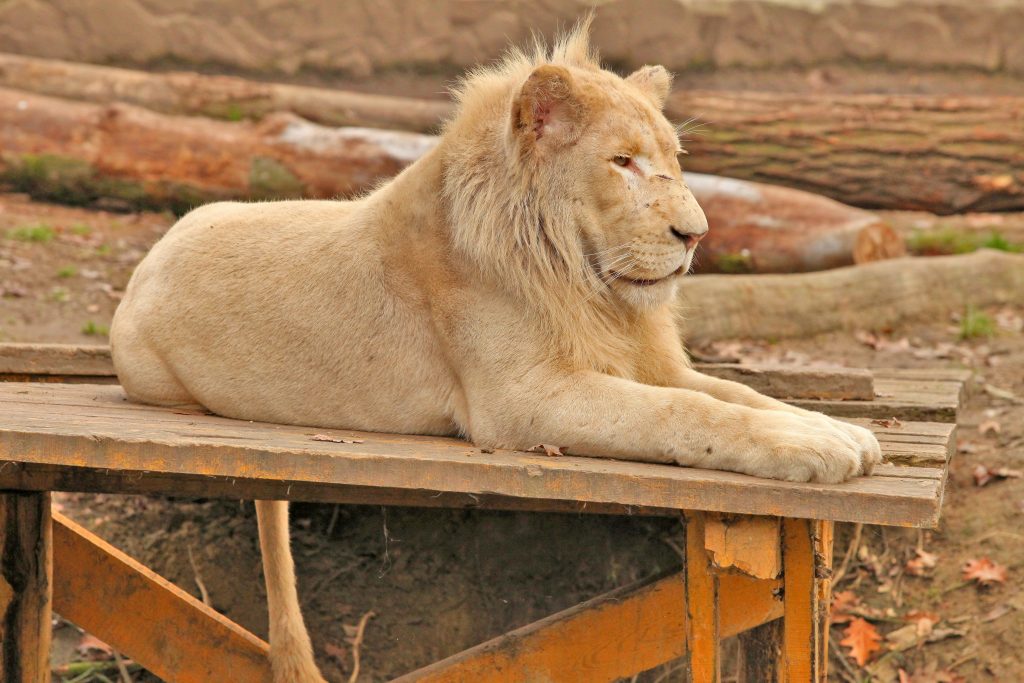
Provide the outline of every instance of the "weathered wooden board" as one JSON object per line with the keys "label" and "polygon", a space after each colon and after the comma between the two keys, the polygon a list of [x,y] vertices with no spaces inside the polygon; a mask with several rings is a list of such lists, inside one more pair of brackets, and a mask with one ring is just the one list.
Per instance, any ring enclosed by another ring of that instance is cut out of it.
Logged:
{"label": "weathered wooden board", "polygon": [[713,515],[707,515],[704,526],[704,544],[713,566],[719,569],[731,569],[760,579],[775,579],[781,574],[782,568],[780,519],[776,517]]}
{"label": "weathered wooden board", "polygon": [[182,683],[204,683],[208,681],[238,681],[271,683],[267,644],[126,555],[60,514],[54,513],[53,523],[54,559],[54,607],[61,615],[122,652],[164,680]]}
{"label": "weathered wooden board", "polygon": [[[787,400],[792,403],[836,416],[882,418],[897,417],[910,420],[955,421],[956,410],[963,397],[963,388],[971,374],[969,370],[945,369],[884,369],[872,371],[834,366],[743,365],[732,363],[696,364],[697,369],[710,375],[743,383],[767,395]],[[0,381],[46,381],[104,383],[117,382],[108,346],[84,346],[57,344],[7,344],[0,344]]]}
{"label": "weathered wooden board", "polygon": [[50,497],[48,493],[2,492],[0,496],[0,681],[7,683],[47,683],[51,680],[49,662],[51,627],[52,548],[50,526]]}
{"label": "weathered wooden board", "polygon": [[[495,496],[536,501],[573,501],[583,504],[771,515],[911,526],[936,524],[943,480],[920,475],[916,468],[893,469],[885,476],[859,478],[840,485],[777,482],[733,473],[573,456],[554,457],[506,451],[486,453],[459,439],[365,433],[252,423],[127,403],[120,388],[81,385],[5,384],[0,385],[0,460],[53,466],[86,468],[140,475],[150,472],[184,479],[210,477],[235,481],[240,499],[246,497],[246,482],[280,486],[281,497],[288,497],[287,482],[324,487],[341,486]],[[361,444],[312,441],[312,435],[323,432]],[[7,477],[0,464],[0,486],[17,485],[18,474]],[[884,444],[885,449],[913,450],[907,443]]]}
{"label": "weathered wooden board", "polygon": [[114,371],[109,346],[103,345],[88,346],[84,345],[2,343],[0,347],[0,374],[25,375],[114,376]]}
{"label": "weathered wooden board", "polygon": [[733,363],[706,363],[693,366],[702,373],[744,384],[768,396],[786,399],[875,400],[873,375],[870,370],[849,368],[838,366],[802,366],[759,364],[755,365],[744,365]]}
{"label": "weathered wooden board", "polygon": [[[623,678],[683,656],[686,652],[686,627],[685,580],[682,572],[675,572],[603,595],[396,679],[394,683],[459,683],[485,680],[491,683],[519,683],[523,681],[605,681]],[[780,586],[780,581],[760,581],[742,576],[723,575],[720,579],[721,637],[731,636],[782,616],[782,601],[774,595]]]}

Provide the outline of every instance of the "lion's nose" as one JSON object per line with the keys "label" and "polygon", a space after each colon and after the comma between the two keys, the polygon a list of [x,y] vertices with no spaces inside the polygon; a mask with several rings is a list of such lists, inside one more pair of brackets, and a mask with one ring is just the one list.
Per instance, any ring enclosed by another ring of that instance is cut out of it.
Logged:
{"label": "lion's nose", "polygon": [[676,225],[670,225],[669,230],[672,235],[684,243],[687,249],[694,247],[707,233],[707,229],[705,226],[702,230],[694,231],[685,229],[681,230]]}

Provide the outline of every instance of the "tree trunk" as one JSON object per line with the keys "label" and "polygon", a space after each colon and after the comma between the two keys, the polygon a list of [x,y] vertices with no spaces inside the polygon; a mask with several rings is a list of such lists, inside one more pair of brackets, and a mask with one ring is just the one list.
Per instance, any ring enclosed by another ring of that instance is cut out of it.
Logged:
{"label": "tree trunk", "polygon": [[358,126],[426,132],[435,129],[451,109],[451,102],[414,99],[248,80],[238,77],[206,75],[190,72],[157,73],[0,53],[0,86],[53,96],[104,104],[123,102],[170,114],[199,115],[232,120],[260,118],[275,112],[290,112],[311,121],[334,126]]}
{"label": "tree trunk", "polygon": [[[687,170],[789,186],[821,194],[859,207],[922,210],[938,213],[1024,209],[1024,97],[888,95],[836,95],[693,91],[673,93],[665,109],[672,120],[692,119]],[[231,119],[261,117],[270,112],[287,111],[326,125],[352,125],[422,131],[433,130],[454,106],[449,102],[363,94],[326,89],[258,82],[238,78],[187,73],[160,74],[0,54],[0,85],[52,95],[103,103],[122,101],[173,114],[197,114]]]}
{"label": "tree trunk", "polygon": [[1024,255],[982,249],[969,255],[897,259],[815,273],[784,275],[701,275],[685,278],[680,288],[679,309],[685,321],[684,337],[691,342],[708,342],[721,339],[742,338],[774,339],[809,336],[827,332],[881,329],[911,320],[946,320],[951,313],[964,311],[967,306],[980,307],[1024,301]]}
{"label": "tree trunk", "polygon": [[850,205],[868,208],[924,210],[939,213],[1024,209],[1024,97],[949,97],[906,95],[812,95],[796,94],[681,92],[671,95],[666,110],[676,120],[694,119],[686,146],[691,155],[683,161],[688,170],[783,185],[819,193]]}
{"label": "tree trunk", "polygon": [[898,257],[906,254],[903,239],[874,213],[846,206],[828,198],[788,188],[689,172],[685,179],[708,217],[710,232],[702,242],[695,261],[696,272],[751,273],[785,273],[814,271]]}

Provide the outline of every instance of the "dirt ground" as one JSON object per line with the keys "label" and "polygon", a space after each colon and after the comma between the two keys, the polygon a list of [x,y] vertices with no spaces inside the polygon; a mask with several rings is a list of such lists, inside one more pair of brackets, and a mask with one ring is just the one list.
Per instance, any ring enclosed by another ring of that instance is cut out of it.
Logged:
{"label": "dirt ground", "polygon": [[[293,514],[300,591],[321,664],[330,680],[347,680],[353,662],[346,633],[369,611],[360,681],[382,681],[598,594],[678,564],[679,523],[671,520],[296,504]],[[931,633],[949,637],[894,653],[877,652],[866,670],[833,652],[832,679],[896,681],[899,667],[914,675],[911,681],[1024,681],[1024,661],[1017,646],[1024,629],[1024,478],[998,479],[981,488],[975,484],[975,467],[1024,469],[1024,404],[998,397],[1002,391],[1024,398],[1024,308],[986,311],[994,329],[975,339],[961,340],[963,325],[954,319],[867,334],[840,334],[774,343],[736,341],[696,351],[745,361],[836,362],[855,367],[969,367],[975,371],[973,391],[960,420],[959,452],[953,463],[941,527],[929,533],[874,527],[863,528],[857,550],[844,559],[854,529],[845,524],[836,547],[836,566],[845,568],[835,590],[852,590],[862,603],[857,609],[884,635],[904,625],[904,616],[922,611],[940,618]],[[174,220],[166,214],[123,215],[33,203],[18,195],[0,195],[0,340],[102,343],[113,311],[135,263]],[[250,502],[63,494],[56,499],[65,512],[198,597],[197,576],[207,589],[213,606],[258,634],[265,635],[265,606],[253,508]],[[983,589],[962,580],[964,563],[985,557],[1008,569],[1007,582]],[[59,665],[75,657],[83,636],[72,625],[58,623],[54,660]],[[922,577],[909,574],[906,562],[918,558],[915,548],[938,556]],[[679,667],[667,666],[639,680],[667,682],[683,679]],[[844,624],[833,626],[834,644],[844,639]]]}

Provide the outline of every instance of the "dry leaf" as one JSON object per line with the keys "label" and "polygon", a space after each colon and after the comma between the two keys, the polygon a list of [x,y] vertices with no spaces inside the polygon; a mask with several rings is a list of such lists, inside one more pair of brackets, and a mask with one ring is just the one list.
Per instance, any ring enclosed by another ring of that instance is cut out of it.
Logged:
{"label": "dry leaf", "polygon": [[929,669],[924,671],[916,672],[913,675],[909,674],[903,669],[899,669],[899,679],[898,683],[966,683],[966,679],[953,671],[947,670],[937,670],[934,662]]}
{"label": "dry leaf", "polygon": [[987,383],[983,385],[984,392],[993,397],[1007,401],[1014,404],[1020,404],[1024,403],[1024,400],[1017,396],[1012,392]]}
{"label": "dry leaf", "polygon": [[978,426],[978,431],[982,436],[986,436],[990,434],[997,435],[1001,432],[1001,426],[998,420],[991,419],[980,422]]}
{"label": "dry leaf", "polygon": [[334,437],[323,434],[316,434],[311,437],[312,440],[316,441],[349,444],[359,444],[364,443],[364,440]]}
{"label": "dry leaf", "polygon": [[887,428],[901,428],[903,423],[895,417],[888,419],[875,419],[871,420],[871,424],[878,425]]}
{"label": "dry leaf", "polygon": [[104,642],[93,636],[86,633],[82,637],[76,647],[76,649],[81,655],[86,657],[90,660],[96,661],[113,659],[113,648]]}
{"label": "dry leaf", "polygon": [[344,667],[347,660],[348,653],[346,649],[333,643],[328,642],[324,646],[324,651],[330,656],[336,659],[339,664]]}
{"label": "dry leaf", "polygon": [[914,576],[924,576],[929,569],[933,569],[936,565],[938,560],[938,555],[919,549],[914,549],[917,556],[913,559],[907,561],[904,568],[907,574]]}
{"label": "dry leaf", "polygon": [[861,601],[859,597],[851,590],[834,593],[830,611],[830,619],[832,623],[846,623],[854,617],[849,612],[859,606]]}
{"label": "dry leaf", "polygon": [[991,622],[1009,613],[1012,608],[1006,604],[999,604],[980,618],[980,622]]}
{"label": "dry leaf", "polygon": [[997,583],[1002,584],[1006,582],[1008,575],[1007,568],[994,562],[990,559],[986,557],[969,560],[966,563],[963,572],[963,577],[965,581],[975,580],[981,587],[987,587]]}
{"label": "dry leaf", "polygon": [[990,468],[984,465],[980,464],[973,469],[973,476],[977,486],[982,487],[996,479],[1019,478],[1024,477],[1024,472],[1004,467]]}
{"label": "dry leaf", "polygon": [[873,654],[881,649],[879,644],[883,639],[872,624],[859,617],[854,617],[843,632],[845,637],[839,644],[849,648],[848,654],[856,661],[859,666],[864,666],[871,658]]}
{"label": "dry leaf", "polygon": [[560,456],[565,455],[568,451],[568,447],[560,447],[548,444],[538,444],[528,449],[528,452],[532,452],[543,453],[548,456]]}

